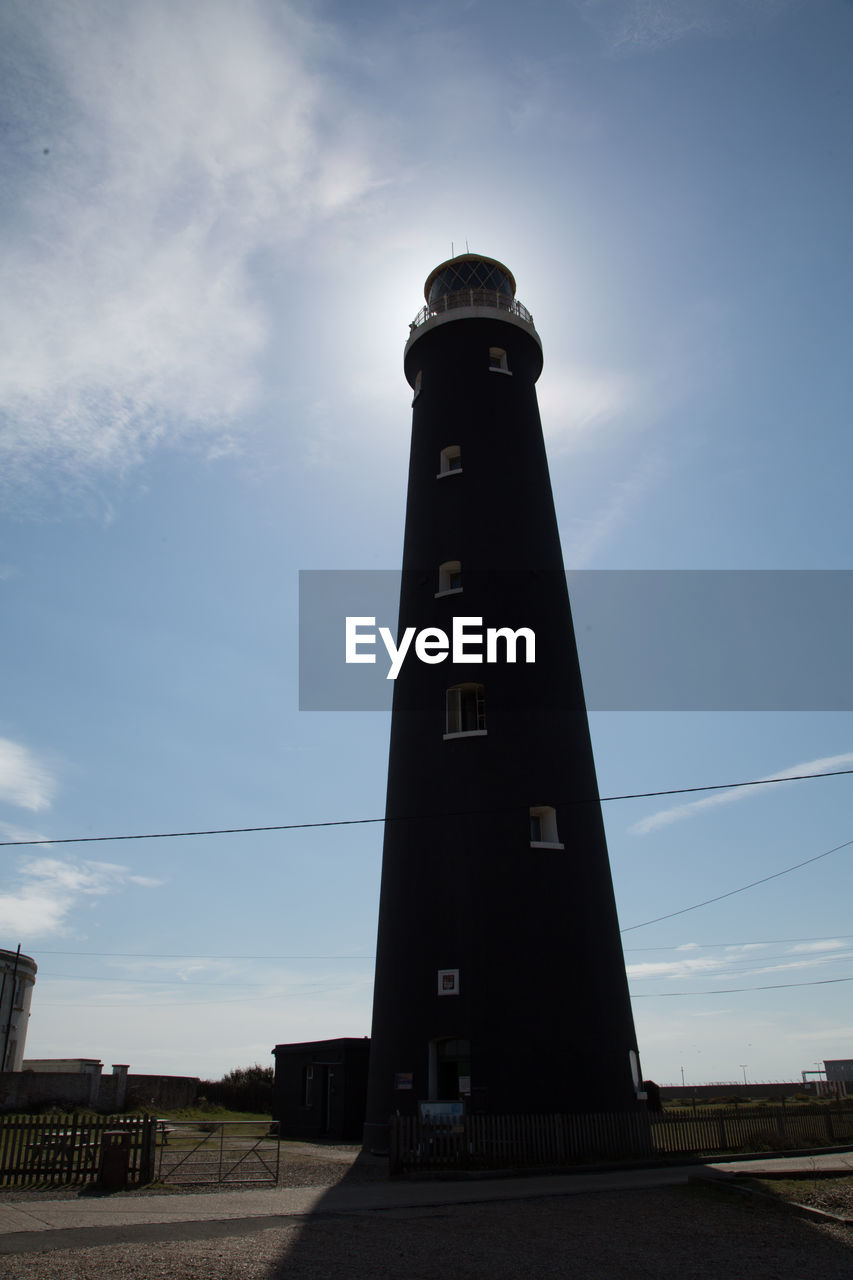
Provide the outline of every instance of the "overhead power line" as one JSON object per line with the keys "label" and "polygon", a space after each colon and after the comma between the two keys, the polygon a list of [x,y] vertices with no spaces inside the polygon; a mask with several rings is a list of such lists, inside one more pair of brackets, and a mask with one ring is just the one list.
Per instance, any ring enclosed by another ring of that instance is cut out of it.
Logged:
{"label": "overhead power line", "polygon": [[[262,961],[323,960],[375,960],[374,953],[330,954],[273,954],[211,953],[166,953],[159,950],[146,953],[128,953],[52,950],[39,949],[39,955],[109,958],[173,959]],[[676,944],[654,947],[626,947],[624,952],[653,952],[682,950],[686,947],[701,949],[774,945],[788,945],[853,939],[853,935],[834,934],[807,938],[751,940],[736,942],[723,942]],[[832,957],[834,952],[810,953],[821,956]],[[761,961],[767,957],[755,957]]]}
{"label": "overhead power line", "polygon": [[308,960],[375,960],[375,954],[310,954],[262,955],[211,953],[207,954],[189,953],[167,953],[160,951],[145,953],[120,953],[106,952],[45,950],[39,947],[39,955],[52,955],[109,958],[201,959],[212,960],[249,960],[253,961]]}
{"label": "overhead power line", "polygon": [[[817,980],[799,983],[772,984],[746,988],[738,987],[699,991],[631,993],[631,1001],[642,998],[701,997],[712,995],[744,993],[843,983],[853,981],[853,976],[841,978]],[[99,1004],[96,1009],[121,1009],[132,1013],[143,1008],[176,1008],[194,1006],[219,1007],[223,1004],[237,1003],[245,1005],[245,999],[229,998],[225,1000],[191,1001],[160,1001],[153,1003]],[[84,1008],[92,1012],[93,1004],[63,1004],[42,1004],[39,1008]],[[303,998],[310,995],[310,991],[293,992],[294,998]]]}
{"label": "overhead power line", "polygon": [[646,998],[667,998],[685,996],[702,996],[760,991],[842,983],[853,981],[853,976],[840,978],[835,978],[796,983],[773,984],[746,988],[725,988],[701,991],[683,992],[631,993],[631,999]]}
{"label": "overhead power line", "polygon": [[665,920],[670,919],[730,897],[767,882],[773,879],[778,878],[826,857],[835,852],[853,845],[853,838],[819,854],[802,861],[797,864],[766,876],[727,892],[677,910],[622,929],[622,934]]}
{"label": "overhead power line", "polygon": [[[16,847],[45,845],[197,837],[230,834],[244,834],[376,824],[392,821],[423,821],[437,816],[454,817],[468,816],[486,812],[480,809],[453,810],[439,816],[435,813],[406,815],[397,818],[377,817],[227,828],[78,837],[61,837],[0,841],[0,847]],[[753,787],[853,774],[853,768],[800,775],[651,791],[599,797],[599,803],[651,798]],[[587,799],[571,798],[556,802],[559,807],[590,803]],[[507,811],[515,810],[518,806],[506,806]]]}

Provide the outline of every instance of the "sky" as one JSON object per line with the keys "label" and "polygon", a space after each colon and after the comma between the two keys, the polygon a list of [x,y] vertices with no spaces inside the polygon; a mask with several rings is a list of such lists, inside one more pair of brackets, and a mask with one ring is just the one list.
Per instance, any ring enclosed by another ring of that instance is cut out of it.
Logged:
{"label": "sky", "polygon": [[[193,0],[6,2],[0,15],[0,145],[3,151],[0,379],[0,942],[38,962],[26,1056],[86,1056],[150,1072],[208,1077],[270,1058],[275,1043],[369,1034],[382,825],[299,826],[383,816],[389,724],[388,713],[298,710],[298,571],[395,569],[400,564],[411,409],[401,353],[431,268],[466,247],[507,263],[544,344],[539,396],[566,565],[571,570],[845,570],[851,566],[849,383],[853,3],[837,0],[460,0],[422,4]],[[604,813],[644,1073],[659,1082],[795,1080],[827,1058],[853,1057],[853,778],[844,775],[727,791],[604,802]],[[786,710],[787,676],[779,672],[779,710],[603,710],[589,714],[602,797],[853,768],[853,717],[849,710]],[[294,830],[69,844],[60,839],[291,825]],[[791,599],[790,631],[808,622],[808,592]],[[809,661],[825,664],[819,629],[810,628]]]}

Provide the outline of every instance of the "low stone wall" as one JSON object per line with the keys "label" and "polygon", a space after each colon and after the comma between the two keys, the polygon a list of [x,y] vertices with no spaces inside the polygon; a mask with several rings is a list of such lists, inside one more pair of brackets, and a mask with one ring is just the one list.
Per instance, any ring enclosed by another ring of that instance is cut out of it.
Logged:
{"label": "low stone wall", "polygon": [[0,1111],[20,1110],[32,1106],[41,1106],[54,1103],[58,1106],[86,1108],[98,1106],[100,1075],[90,1073],[31,1072],[0,1072]]}
{"label": "low stone wall", "polygon": [[192,1106],[198,1094],[199,1078],[189,1077],[147,1075],[132,1074],[127,1076],[127,1106],[134,1107],[169,1110]]}
{"label": "low stone wall", "polygon": [[109,1113],[138,1108],[153,1111],[191,1106],[197,1095],[199,1080],[195,1078],[170,1076],[47,1072],[0,1072],[0,1113],[53,1104],[63,1108],[94,1109]]}

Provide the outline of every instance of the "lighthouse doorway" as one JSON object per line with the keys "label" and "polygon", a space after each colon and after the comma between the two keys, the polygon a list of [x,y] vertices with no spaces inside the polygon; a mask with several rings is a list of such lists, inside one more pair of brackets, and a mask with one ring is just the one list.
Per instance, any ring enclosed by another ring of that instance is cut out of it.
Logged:
{"label": "lighthouse doorway", "polygon": [[470,1041],[453,1038],[434,1039],[430,1044],[429,1083],[429,1096],[431,1100],[453,1101],[470,1094],[471,1062],[471,1054]]}

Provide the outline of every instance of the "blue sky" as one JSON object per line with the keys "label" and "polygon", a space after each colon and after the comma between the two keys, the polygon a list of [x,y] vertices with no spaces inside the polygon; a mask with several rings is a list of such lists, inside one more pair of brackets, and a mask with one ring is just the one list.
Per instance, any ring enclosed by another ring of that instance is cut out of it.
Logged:
{"label": "blue sky", "polygon": [[[402,374],[402,348],[428,271],[463,245],[508,263],[544,342],[540,398],[566,563],[576,569],[845,569],[851,567],[849,316],[853,5],[840,0],[584,0],[411,5],[246,3],[10,3],[0,18],[3,266],[0,359],[0,831],[6,841],[376,818],[384,809],[388,716],[297,711],[297,576],[299,569],[393,569],[400,563],[411,396]],[[26,1051],[31,1056],[97,1056],[135,1069],[209,1076],[268,1057],[275,1042],[368,1033],[382,831],[378,824],[259,834],[1,849],[0,943],[23,946],[40,964]],[[796,1078],[824,1057],[853,1057],[852,983],[853,951],[851,849],[700,909],[635,927],[763,878],[853,839],[849,777],[715,795],[608,802],[605,815],[645,1074],[662,1081]],[[848,712],[594,713],[590,722],[604,796],[853,766],[853,723]]]}

